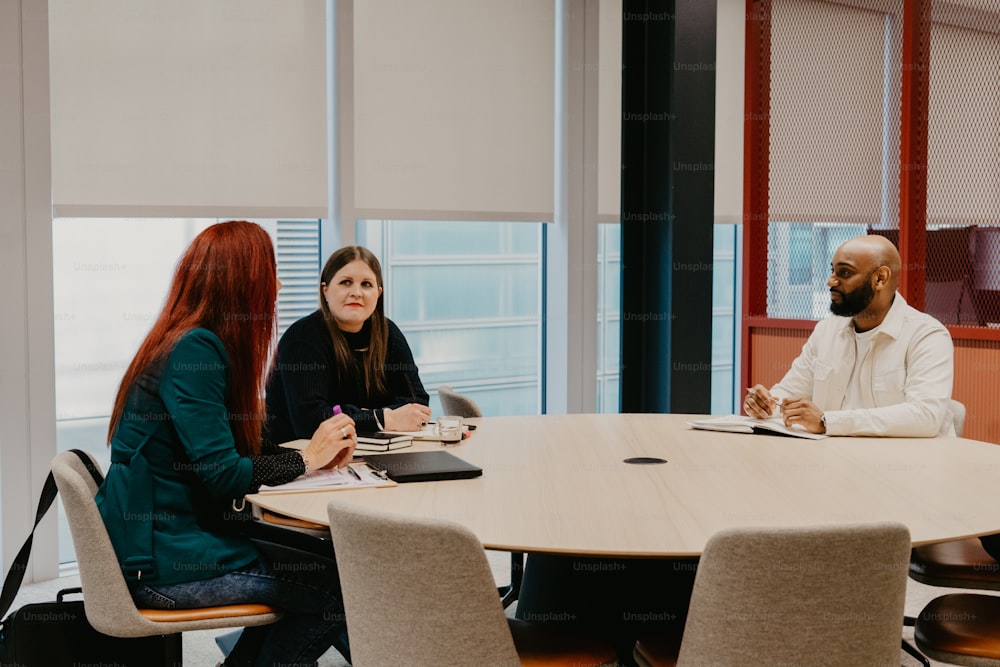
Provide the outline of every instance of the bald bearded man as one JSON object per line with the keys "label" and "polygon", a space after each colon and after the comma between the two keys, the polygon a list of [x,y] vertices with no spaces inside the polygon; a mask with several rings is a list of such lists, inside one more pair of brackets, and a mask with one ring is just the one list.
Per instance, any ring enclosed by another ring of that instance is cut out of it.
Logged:
{"label": "bald bearded man", "polygon": [[953,345],[948,330],[934,318],[909,306],[897,290],[902,261],[895,246],[883,236],[872,235],[848,239],[834,254],[828,283],[831,315],[818,323],[785,377],[769,390],[758,383],[748,395],[743,407],[749,415],[763,419],[778,409],[786,425],[817,433],[846,436],[930,437],[955,434],[949,409],[953,380]]}

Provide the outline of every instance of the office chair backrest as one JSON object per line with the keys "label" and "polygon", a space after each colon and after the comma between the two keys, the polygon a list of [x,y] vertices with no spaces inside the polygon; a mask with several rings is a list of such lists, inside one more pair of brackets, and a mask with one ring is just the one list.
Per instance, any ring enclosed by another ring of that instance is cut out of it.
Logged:
{"label": "office chair backrest", "polygon": [[95,502],[97,487],[82,461],[73,452],[62,452],[52,460],[52,470],[66,514],[76,552],[87,617],[93,627],[102,633],[117,636],[144,636],[150,633],[130,630],[147,625],[135,606],[118,565],[118,560]]}
{"label": "office chair backrest", "polygon": [[910,544],[908,529],[900,523],[785,529],[729,529],[712,536],[701,557],[678,659],[677,666],[745,664],[748,659],[761,666],[778,664],[841,667],[845,665],[898,665]]}
{"label": "office chair backrest", "polygon": [[[179,633],[184,631],[257,625],[274,623],[281,615],[266,605],[248,604],[177,610],[141,610],[136,607],[120,569],[120,565],[95,501],[97,486],[83,462],[72,452],[60,452],[52,461],[51,468],[66,514],[77,558],[86,617],[92,626],[101,633],[117,637],[138,637]],[[100,469],[95,459],[90,456],[95,468]]]}
{"label": "office chair backrest", "polygon": [[460,416],[466,418],[479,417],[483,416],[479,407],[474,400],[456,392],[449,385],[440,385],[438,388],[438,396],[441,403],[444,414]]}
{"label": "office chair backrest", "polygon": [[961,437],[964,429],[964,425],[966,418],[966,408],[964,404],[954,399],[949,399],[949,410],[954,426],[956,436]]}
{"label": "office chair backrest", "polygon": [[358,667],[408,664],[464,667],[468,665],[518,666],[520,662],[483,548],[473,533],[456,524],[396,516],[363,508],[337,499],[327,505],[350,635],[352,664]]}

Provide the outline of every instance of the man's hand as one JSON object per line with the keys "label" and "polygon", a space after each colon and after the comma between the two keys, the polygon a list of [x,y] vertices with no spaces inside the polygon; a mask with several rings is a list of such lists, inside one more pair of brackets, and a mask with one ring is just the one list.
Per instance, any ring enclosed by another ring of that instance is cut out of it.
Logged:
{"label": "man's hand", "polygon": [[800,427],[809,432],[818,434],[825,433],[826,429],[822,421],[824,412],[812,402],[803,398],[787,398],[782,403],[781,408],[784,424],[789,427]]}
{"label": "man's hand", "polygon": [[778,400],[771,395],[767,388],[760,384],[758,384],[748,390],[747,396],[744,402],[744,409],[749,416],[761,419],[769,418],[773,413],[778,404]]}

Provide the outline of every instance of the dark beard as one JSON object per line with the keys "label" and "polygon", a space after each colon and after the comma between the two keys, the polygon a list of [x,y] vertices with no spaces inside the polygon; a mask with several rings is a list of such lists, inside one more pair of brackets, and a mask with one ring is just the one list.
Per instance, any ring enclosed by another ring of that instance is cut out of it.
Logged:
{"label": "dark beard", "polygon": [[830,310],[834,315],[850,317],[853,317],[865,310],[871,303],[874,298],[874,288],[870,281],[871,273],[862,285],[850,292],[846,293],[841,293],[841,303],[831,301],[830,306]]}

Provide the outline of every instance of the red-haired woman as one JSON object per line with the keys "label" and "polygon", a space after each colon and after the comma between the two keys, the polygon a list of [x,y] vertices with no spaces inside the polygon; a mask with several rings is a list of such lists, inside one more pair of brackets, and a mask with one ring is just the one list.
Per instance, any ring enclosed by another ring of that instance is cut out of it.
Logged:
{"label": "red-haired woman", "polygon": [[96,499],[133,597],[140,607],[176,609],[254,602],[270,604],[286,612],[276,624],[245,629],[225,665],[313,664],[332,644],[346,653],[346,631],[336,569],[328,561],[275,567],[274,558],[237,531],[225,528],[225,509],[262,485],[284,483],[312,469],[342,465],[350,459],[355,445],[353,420],[340,414],[322,423],[304,451],[274,452],[260,440],[265,411],[261,399],[275,328],[275,301],[279,287],[273,247],[268,234],[255,223],[232,221],[210,226],[196,237],[178,263],[165,304],[127,370],[116,396],[109,431],[112,462]]}
{"label": "red-haired woman", "polygon": [[321,272],[320,309],[291,325],[279,342],[274,372],[267,387],[268,437],[276,443],[310,437],[319,424],[331,415],[334,406],[338,406],[355,420],[359,431],[417,431],[430,420],[429,398],[421,383],[411,350],[402,332],[384,313],[382,271],[379,261],[371,251],[361,246],[346,246],[332,253]]}

